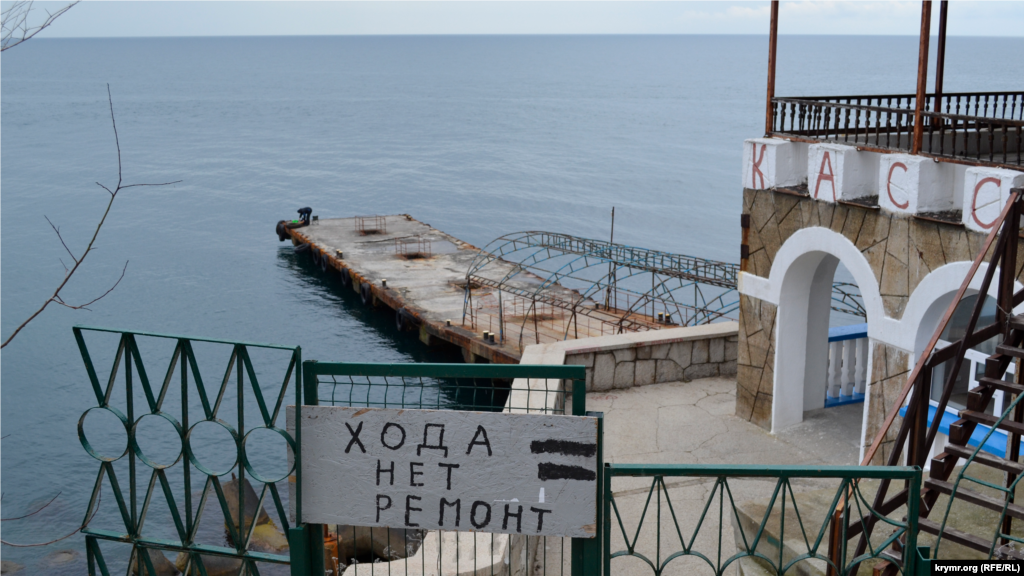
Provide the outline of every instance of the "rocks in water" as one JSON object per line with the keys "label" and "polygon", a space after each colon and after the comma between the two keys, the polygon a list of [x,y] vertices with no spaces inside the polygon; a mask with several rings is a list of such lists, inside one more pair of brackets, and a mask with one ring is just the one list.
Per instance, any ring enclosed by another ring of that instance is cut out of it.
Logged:
{"label": "rocks in water", "polygon": [[[244,523],[246,528],[250,528],[255,517],[256,522],[249,548],[256,551],[272,553],[282,553],[288,549],[288,541],[283,532],[270,517],[263,506],[258,506],[259,498],[247,478],[242,485],[244,492]],[[223,482],[223,490],[231,518],[230,522],[238,530],[238,480],[233,474],[231,481]],[[229,544],[234,545],[227,518],[225,521],[226,536]]]}
{"label": "rocks in water", "polygon": [[60,566],[74,561],[79,557],[80,553],[76,550],[65,549],[56,551],[48,555],[43,561],[46,566]]}
{"label": "rocks in water", "polygon": [[[202,554],[201,561],[206,571],[207,576],[233,576],[237,575],[242,563],[241,559],[220,556]],[[178,571],[184,573],[188,562],[188,553],[182,552],[176,557],[174,565]],[[193,562],[193,573],[199,573],[195,562]]]}
{"label": "rocks in water", "polygon": [[377,559],[388,561],[410,557],[417,551],[423,540],[423,531],[378,527],[358,527],[339,525],[337,531],[331,530],[325,542],[325,554],[330,558],[336,558],[344,565],[350,564],[354,558],[362,563]]}
{"label": "rocks in water", "polygon": [[12,575],[21,571],[24,569],[24,565],[12,561],[4,560],[0,562],[0,575]]}
{"label": "rocks in water", "polygon": [[[247,478],[243,483],[244,497],[244,520],[246,527],[251,526],[253,518],[257,517],[257,524],[263,524],[272,523],[271,519],[264,509],[258,505],[259,497]],[[233,473],[231,480],[221,484],[231,519],[237,531],[239,526],[238,517],[239,494],[238,490],[239,482]],[[228,537],[230,542],[230,531]]]}
{"label": "rocks in water", "polygon": [[[173,576],[181,572],[175,565],[171,563],[161,551],[148,548],[147,552],[151,563],[155,572],[150,573],[144,560],[140,559],[141,551],[137,553],[131,567],[131,574],[135,576]],[[141,571],[137,569],[141,565]]]}

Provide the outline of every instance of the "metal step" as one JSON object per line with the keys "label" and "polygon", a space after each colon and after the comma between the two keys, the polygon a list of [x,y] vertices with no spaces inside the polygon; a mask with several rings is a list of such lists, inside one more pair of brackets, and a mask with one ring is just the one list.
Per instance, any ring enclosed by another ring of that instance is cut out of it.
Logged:
{"label": "metal step", "polygon": [[[960,418],[989,426],[995,426],[999,418],[995,416],[982,412],[967,410],[963,410],[959,412]],[[1011,420],[1007,419],[998,424],[998,428],[1014,434],[1024,435],[1024,424]]]}
{"label": "metal step", "polygon": [[1024,358],[1024,349],[1019,348],[1002,344],[998,344],[996,348],[997,353],[1019,358]]}
{"label": "metal step", "polygon": [[[1016,504],[1006,504],[1001,499],[983,494],[964,488],[962,482],[956,491],[955,497],[969,503],[983,507],[998,513],[1001,513],[1005,504],[1007,516],[1008,515],[1018,519],[1024,519],[1024,507]],[[928,478],[923,482],[926,486],[944,494],[951,495],[953,492],[953,484],[932,478]]]}
{"label": "metal step", "polygon": [[[973,462],[1004,471],[1012,474],[1019,475],[1024,474],[1024,464],[1022,464],[1004,459],[984,451],[979,451],[974,458]],[[944,448],[945,452],[964,459],[970,458],[974,453],[974,448],[947,444]]]}
{"label": "metal step", "polygon": [[1010,316],[1008,319],[1008,323],[1012,329],[1024,330],[1024,315],[1019,316]]}
{"label": "metal step", "polygon": [[988,386],[1013,394],[1019,394],[1024,393],[1024,385],[1009,382],[999,379],[987,377],[982,377],[978,379],[979,385]]}
{"label": "metal step", "polygon": [[[987,541],[981,537],[971,534],[946,526],[943,532],[943,539],[987,554],[991,548],[991,541]],[[925,518],[919,518],[918,523],[920,531],[937,536],[940,532],[938,523]]]}

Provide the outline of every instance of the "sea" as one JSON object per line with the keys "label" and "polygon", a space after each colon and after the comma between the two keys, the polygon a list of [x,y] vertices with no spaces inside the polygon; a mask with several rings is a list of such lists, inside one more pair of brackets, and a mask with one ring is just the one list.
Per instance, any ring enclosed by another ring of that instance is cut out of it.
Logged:
{"label": "sea", "polygon": [[[5,339],[50,297],[93,234],[110,198],[101,185],[178,182],[167,186],[126,188],[119,193],[88,257],[61,293],[64,302],[77,306],[117,287],[84,311],[52,304],[16,336],[0,355],[0,471],[3,541],[18,544],[47,542],[72,532],[82,523],[100,466],[78,441],[78,420],[96,401],[71,326],[83,325],[301,346],[304,359],[370,362],[459,362],[459,354],[425,348],[412,334],[397,332],[392,317],[373,313],[274,234],[274,225],[307,205],[322,218],[403,212],[478,246],[511,232],[540,229],[606,240],[614,206],[616,242],[732,262],[739,262],[742,141],[764,134],[767,36],[685,36],[418,36],[35,39],[3,53],[0,65],[0,331]],[[914,93],[919,46],[915,37],[783,36],[779,39],[776,95],[785,96]],[[951,37],[947,45],[945,91],[1020,90],[1024,76],[1023,39]],[[3,560],[25,566],[23,574],[85,574],[84,537],[78,534],[45,547],[0,547]],[[101,376],[109,371],[118,341],[93,335],[89,343]],[[112,499],[104,499],[92,523],[116,531],[123,524]],[[151,381],[163,383],[166,350],[152,352]],[[125,549],[103,548],[111,564],[125,569]],[[211,371],[223,370],[228,356],[211,353]],[[151,470],[139,471],[141,504]],[[155,533],[173,538],[173,528],[153,526]]]}

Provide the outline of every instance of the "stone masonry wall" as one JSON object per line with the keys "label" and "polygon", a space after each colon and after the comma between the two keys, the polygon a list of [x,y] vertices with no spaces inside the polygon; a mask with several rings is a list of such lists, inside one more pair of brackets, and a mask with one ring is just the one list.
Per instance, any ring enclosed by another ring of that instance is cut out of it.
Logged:
{"label": "stone masonry wall", "polygon": [[[906,215],[893,214],[876,208],[820,202],[806,196],[769,190],[743,189],[743,213],[750,216],[750,227],[747,233],[748,257],[743,271],[764,278],[769,277],[773,261],[784,242],[798,230],[814,227],[825,227],[843,235],[859,249],[869,263],[879,287],[886,316],[901,319],[910,295],[928,273],[949,263],[972,261],[980,251],[987,235],[967,230],[962,224],[937,222]],[[774,372],[775,317],[777,306],[741,294],[736,414],[767,429],[771,428],[771,408]],[[873,368],[872,382],[888,381],[898,375],[896,365],[886,361],[883,374],[874,372],[883,368],[876,352]],[[1024,282],[1024,246],[1018,250],[1017,278]],[[885,357],[906,353],[887,346]],[[872,404],[872,413],[886,401],[883,393],[880,402]],[[900,369],[906,373],[907,362],[905,358]]]}
{"label": "stone masonry wall", "polygon": [[771,430],[774,375],[775,347],[775,326],[777,306],[745,295],[740,295],[740,319],[738,337],[736,415],[768,430]]}
{"label": "stone masonry wall", "polygon": [[[860,250],[870,265],[880,288],[886,315],[895,319],[901,319],[910,295],[927,274],[945,264],[961,261],[973,261],[983,245],[986,235],[965,229],[961,224],[941,223],[910,216],[889,213],[876,208],[820,202],[808,197],[774,191],[745,189],[743,195],[743,213],[751,216],[747,242],[749,253],[745,272],[768,278],[775,256],[782,245],[795,231],[812,227],[825,227],[844,235]],[[1024,271],[1024,248],[1018,251],[1017,276],[1020,280]]]}
{"label": "stone masonry wall", "polygon": [[[871,339],[871,375],[867,386],[868,406],[868,419],[865,438],[865,450],[869,448],[875,435],[880,429],[887,415],[896,403],[896,399],[909,377],[909,354],[904,351]],[[882,445],[873,458],[871,465],[885,465],[900,427],[902,418],[898,416],[882,441]]]}
{"label": "stone masonry wall", "polygon": [[602,350],[591,350],[581,353],[566,350],[565,365],[584,365],[586,369],[586,388],[588,392],[628,388],[663,382],[688,381],[695,379],[717,376],[734,376],[737,370],[737,335],[732,335],[667,343],[645,342]]}

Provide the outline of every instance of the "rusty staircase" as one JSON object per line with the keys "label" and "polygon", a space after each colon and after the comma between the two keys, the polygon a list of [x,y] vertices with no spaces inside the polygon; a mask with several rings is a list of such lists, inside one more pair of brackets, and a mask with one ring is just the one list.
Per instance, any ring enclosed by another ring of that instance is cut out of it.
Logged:
{"label": "rusty staircase", "polygon": [[[1002,336],[995,353],[986,359],[984,376],[978,379],[979,385],[969,391],[965,409],[958,412],[959,419],[949,426],[948,442],[940,453],[931,458],[929,474],[921,488],[919,530],[937,537],[936,548],[945,540],[979,552],[990,558],[1024,558],[1024,538],[1012,535],[1015,520],[1024,523],[1024,505],[1014,502],[1015,489],[1024,472],[1019,446],[1024,435],[1024,370],[1017,369],[1012,382],[1003,379],[1011,363],[1024,358],[1024,315],[1014,316],[1011,310],[1024,301],[1024,290],[1014,293],[1024,189],[1014,189],[967,275],[865,455],[862,465],[875,463],[902,407],[907,409],[886,457],[885,465],[926,466],[967,350],[992,338]],[[986,298],[977,298],[963,338],[939,350],[935,346],[984,261],[990,261],[978,293],[987,295],[996,281],[996,315],[993,324],[978,327]],[[856,542],[856,556],[863,554],[879,518],[870,514],[843,520],[842,510],[837,510],[832,520],[831,549],[837,552]],[[972,534],[947,525],[953,500],[999,514],[999,519],[991,532]],[[882,515],[892,514],[908,503],[909,486],[893,487],[888,480],[881,482],[871,507]],[[980,425],[987,439],[997,430],[1005,431],[1007,440],[1005,457],[983,451],[984,440],[975,447],[968,444]],[[946,363],[945,382],[932,419],[928,420],[934,369]],[[901,573],[904,552],[898,540],[888,552],[889,564],[875,571],[884,575]],[[986,410],[998,390],[1004,392],[1004,413],[991,415]],[[977,478],[978,465],[1002,474],[1001,484]],[[975,485],[987,487],[986,493],[971,488]],[[939,502],[940,496],[950,497],[944,504]]]}

